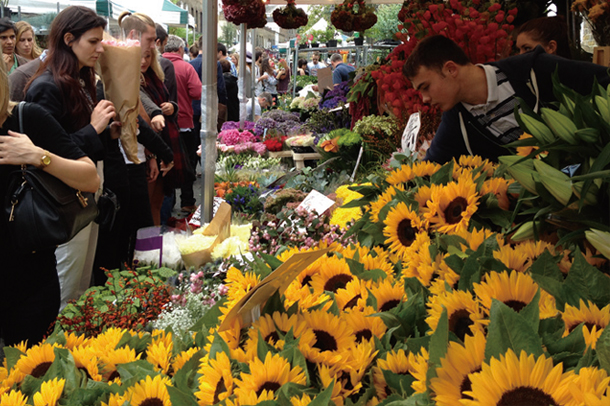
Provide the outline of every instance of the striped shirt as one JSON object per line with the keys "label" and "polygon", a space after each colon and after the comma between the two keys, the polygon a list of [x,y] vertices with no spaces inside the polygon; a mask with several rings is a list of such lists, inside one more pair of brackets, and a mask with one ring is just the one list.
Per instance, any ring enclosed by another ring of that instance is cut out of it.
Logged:
{"label": "striped shirt", "polygon": [[519,103],[515,97],[515,93],[506,75],[495,66],[490,65],[476,64],[484,69],[486,75],[488,92],[487,103],[484,104],[474,105],[462,102],[463,106],[470,112],[480,125],[489,131],[497,140],[498,144],[506,144],[518,139],[523,132],[520,128],[514,116],[514,107]]}

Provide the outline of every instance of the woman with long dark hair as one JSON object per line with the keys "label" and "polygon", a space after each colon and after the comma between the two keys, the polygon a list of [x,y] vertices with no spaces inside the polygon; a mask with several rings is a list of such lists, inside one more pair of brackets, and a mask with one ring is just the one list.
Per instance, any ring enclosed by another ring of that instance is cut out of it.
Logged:
{"label": "woman with long dark hair", "polygon": [[521,54],[532,50],[539,45],[543,47],[547,53],[557,55],[568,59],[572,59],[569,43],[567,25],[565,19],[561,16],[556,16],[552,17],[543,17],[527,21],[518,28],[515,38],[516,46]]}
{"label": "woman with long dark hair", "polygon": [[[0,196],[4,202],[8,191],[9,174],[19,170],[20,164],[35,165],[72,187],[85,191],[93,192],[98,189],[100,181],[93,163],[75,144],[70,137],[50,114],[38,105],[31,103],[25,103],[20,112],[15,103],[9,102],[8,79],[5,63],[0,59]],[[22,253],[10,237],[7,216],[0,216],[0,257],[3,263],[0,273],[0,336],[6,345],[14,345],[26,339],[31,347],[41,341],[55,319],[60,306],[60,287],[56,268],[54,248],[42,248],[31,253]],[[23,129],[20,128],[20,118],[23,123]]]}
{"label": "woman with long dark hair", "polygon": [[[106,24],[106,20],[87,7],[71,6],[58,13],[52,24],[48,40],[48,55],[26,88],[26,101],[36,103],[48,111],[71,136],[73,140],[92,161],[97,162],[104,160],[110,150],[118,151],[118,141],[110,136],[110,131],[106,131],[109,122],[115,115],[114,105],[108,100],[98,100],[96,89],[95,63],[104,51],[101,41]],[[90,285],[92,267],[98,233],[98,224],[92,224],[85,228],[70,241],[56,249],[57,266],[62,292],[62,307],[71,299],[78,298]],[[116,161],[114,163],[104,162],[104,165],[121,165],[124,171],[124,163]],[[102,176],[101,165],[98,165],[98,173]]]}

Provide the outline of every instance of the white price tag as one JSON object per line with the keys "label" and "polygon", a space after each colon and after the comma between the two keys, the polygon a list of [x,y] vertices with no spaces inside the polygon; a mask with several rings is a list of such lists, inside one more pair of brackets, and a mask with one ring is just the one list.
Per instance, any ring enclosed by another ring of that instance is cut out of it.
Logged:
{"label": "white price tag", "polygon": [[420,112],[412,113],[409,118],[408,122],[402,136],[402,140],[401,145],[403,152],[409,151],[413,154],[415,153],[418,136],[421,126],[421,119]]}
{"label": "white price tag", "polygon": [[320,215],[333,206],[335,202],[316,190],[312,190],[299,206],[299,208],[303,208],[309,212],[313,211]]}

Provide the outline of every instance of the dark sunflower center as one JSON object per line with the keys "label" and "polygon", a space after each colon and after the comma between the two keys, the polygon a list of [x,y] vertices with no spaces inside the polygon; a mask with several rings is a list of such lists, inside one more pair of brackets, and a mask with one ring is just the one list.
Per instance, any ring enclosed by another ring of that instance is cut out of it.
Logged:
{"label": "dark sunflower center", "polygon": [[164,404],[162,400],[158,398],[146,398],[141,404],[140,402],[140,406],[163,406]]}
{"label": "dark sunflower center", "polygon": [[504,304],[511,308],[515,311],[518,312],[524,308],[526,305],[527,307],[527,303],[517,300],[509,300],[503,303],[506,303]]}
{"label": "dark sunflower center", "polygon": [[449,320],[449,330],[453,332],[459,339],[463,341],[466,334],[468,334],[470,331],[469,327],[474,323],[469,317],[470,313],[465,309],[460,309],[452,314]]}
{"label": "dark sunflower center", "polygon": [[271,382],[267,381],[262,385],[256,393],[258,397],[264,391],[262,390],[267,390],[273,392],[274,392],[282,386],[279,383],[275,382]]}
{"label": "dark sunflower center", "polygon": [[417,232],[417,228],[412,227],[410,219],[403,219],[399,224],[397,230],[397,236],[402,246],[408,247],[414,242]]}
{"label": "dark sunflower center", "polygon": [[48,370],[52,364],[52,362],[43,362],[39,364],[38,364],[33,370],[31,374],[33,377],[38,378],[42,377]]}
{"label": "dark sunflower center", "polygon": [[466,199],[464,197],[458,196],[450,202],[446,209],[445,208],[444,213],[445,221],[449,224],[455,224],[459,222],[462,218],[462,212],[466,210],[468,204]]}
{"label": "dark sunflower center", "polygon": [[[599,326],[594,323],[590,322],[584,322],[584,326],[586,326],[591,332],[591,329],[595,326],[596,326],[598,331],[602,328],[604,328],[603,326]],[[568,331],[571,332],[577,327],[579,326],[582,321],[578,321],[573,324],[569,326]]]}
{"label": "dark sunflower center", "polygon": [[213,397],[214,404],[218,403],[220,401],[219,396],[220,394],[225,392],[227,389],[224,382],[224,378],[221,378],[216,387],[214,394],[214,399]]}
{"label": "dark sunflower center", "polygon": [[[464,394],[465,391],[471,391],[472,387],[472,384],[469,378],[469,374],[467,374],[464,378],[461,384],[460,388],[460,392],[462,395],[462,399],[467,399],[472,400],[473,398],[468,395]],[[470,372],[471,373],[476,373],[481,371],[481,368],[479,368],[475,370]]]}
{"label": "dark sunflower center", "polygon": [[371,339],[373,335],[371,331],[367,329],[365,330],[361,330],[359,331],[355,334],[357,343],[361,343],[364,340],[369,340]]}
{"label": "dark sunflower center", "polygon": [[523,405],[532,406],[558,406],[555,400],[549,395],[539,389],[530,387],[518,387],[503,394],[500,400],[497,404],[497,406],[519,406]]}
{"label": "dark sunflower center", "polygon": [[344,307],[344,311],[346,309],[349,309],[357,305],[357,301],[361,298],[361,295],[359,294],[357,295],[349,301],[348,301]]}
{"label": "dark sunflower center", "polygon": [[324,288],[325,291],[337,292],[338,289],[344,289],[348,282],[349,282],[354,278],[350,275],[346,274],[339,274],[332,277],[325,283]]}
{"label": "dark sunflower center", "polygon": [[335,339],[332,335],[325,331],[321,330],[313,330],[316,337],[316,341],[313,347],[317,348],[321,351],[336,351],[338,348],[337,343]]}
{"label": "dark sunflower center", "polygon": [[305,277],[304,277],[301,283],[303,288],[305,286],[311,282],[311,276],[309,275]]}
{"label": "dark sunflower center", "polygon": [[588,329],[590,331],[591,331],[593,327],[597,327],[597,331],[598,330],[605,328],[594,323],[589,322],[585,322],[584,326],[585,325]]}
{"label": "dark sunflower center", "polygon": [[274,343],[277,343],[279,339],[279,336],[277,332],[273,332],[269,334],[263,339],[268,343],[272,343],[271,342],[272,339]]}
{"label": "dark sunflower center", "polygon": [[400,300],[396,299],[391,299],[386,302],[380,307],[380,311],[388,311],[397,306],[400,302]]}

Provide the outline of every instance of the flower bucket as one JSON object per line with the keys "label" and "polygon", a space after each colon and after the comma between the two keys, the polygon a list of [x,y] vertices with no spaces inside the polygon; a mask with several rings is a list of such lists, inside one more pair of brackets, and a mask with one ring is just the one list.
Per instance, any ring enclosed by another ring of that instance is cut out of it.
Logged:
{"label": "flower bucket", "polygon": [[312,42],[311,44],[312,48],[317,48],[319,47],[319,43],[315,42]]}
{"label": "flower bucket", "polygon": [[360,37],[356,37],[358,38],[354,38],[354,44],[358,46],[360,46],[364,44],[364,38]]}
{"label": "flower bucket", "polygon": [[305,153],[311,153],[316,152],[313,147],[309,146],[292,146],[289,148],[291,148],[293,152],[302,154]]}
{"label": "flower bucket", "polygon": [[338,43],[337,40],[333,40],[335,39],[327,41],[326,45],[328,46],[326,47],[337,47]]}
{"label": "flower bucket", "polygon": [[308,44],[299,44],[299,49],[304,49],[308,48]]}

